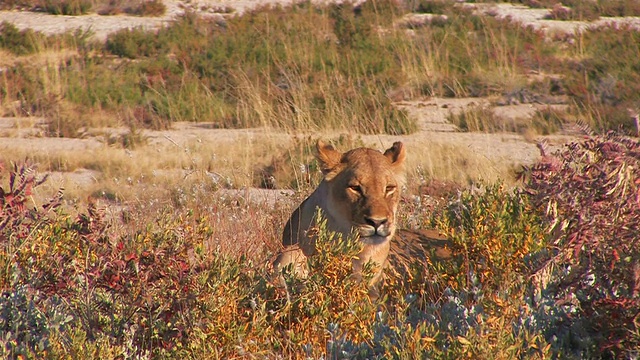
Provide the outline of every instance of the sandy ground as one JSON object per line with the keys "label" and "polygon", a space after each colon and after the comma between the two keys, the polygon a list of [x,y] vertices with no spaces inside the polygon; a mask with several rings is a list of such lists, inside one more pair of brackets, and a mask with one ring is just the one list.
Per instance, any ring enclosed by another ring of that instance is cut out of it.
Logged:
{"label": "sandy ground", "polygon": [[621,25],[628,25],[640,30],[640,17],[627,17],[623,18],[603,17],[595,21],[590,22],[582,21],[564,21],[545,19],[549,12],[547,9],[536,9],[521,5],[517,5],[505,3],[495,4],[486,4],[465,4],[488,16],[494,16],[501,19],[509,18],[526,26],[533,26],[534,28],[546,31],[550,33],[566,33],[571,34],[593,27],[603,26],[612,24]]}

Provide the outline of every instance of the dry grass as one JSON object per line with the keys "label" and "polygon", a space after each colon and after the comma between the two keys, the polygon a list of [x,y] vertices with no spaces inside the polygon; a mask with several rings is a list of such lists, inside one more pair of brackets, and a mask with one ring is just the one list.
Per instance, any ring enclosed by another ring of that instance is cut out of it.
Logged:
{"label": "dry grass", "polygon": [[[65,189],[65,202],[71,206],[83,203],[90,197],[127,207],[138,208],[144,204],[162,204],[168,206],[187,207],[205,199],[219,189],[260,186],[266,169],[271,170],[278,188],[293,189],[302,194],[307,193],[316,185],[320,177],[311,151],[316,138],[332,139],[341,151],[364,145],[383,149],[390,144],[393,138],[378,140],[368,137],[345,140],[330,135],[298,139],[275,133],[239,133],[228,138],[219,137],[185,140],[176,131],[168,135],[151,132],[156,136],[147,138],[147,144],[129,150],[117,145],[93,142],[94,148],[83,150],[54,149],[56,145],[50,145],[51,151],[44,153],[17,146],[3,149],[0,159],[5,164],[26,159],[38,164],[39,172],[53,172],[52,179],[43,185],[39,193],[34,194],[34,203],[40,203],[51,196],[61,187]],[[474,142],[473,146],[488,150],[474,151],[468,147],[469,142],[445,143],[441,141],[426,141],[417,137],[404,139],[410,152],[407,164],[409,182],[407,196],[418,193],[421,186],[433,180],[438,180],[464,185],[481,181],[514,180],[514,170],[518,166],[507,156],[487,156],[497,138],[488,133],[484,140]]]}
{"label": "dry grass", "polygon": [[493,182],[503,179],[513,181],[514,164],[498,158],[490,159],[460,144],[435,143],[423,148],[412,148],[411,158],[407,163],[412,184],[423,183],[432,179],[451,182],[463,185],[468,185],[482,181]]}
{"label": "dry grass", "polygon": [[[392,25],[391,18],[381,19],[373,8],[363,8],[361,14],[348,7],[322,7],[311,13],[304,6],[287,9],[263,9],[229,21],[227,28],[188,15],[156,36],[137,29],[112,35],[105,47],[88,42],[83,34],[48,37],[29,33],[33,41],[25,43],[25,34],[6,28],[2,64],[12,70],[0,74],[5,89],[0,94],[0,110],[8,116],[40,114],[49,120],[47,129],[35,134],[98,139],[102,145],[89,151],[68,151],[52,148],[46,154],[18,146],[3,151],[2,159],[7,162],[29,157],[40,164],[41,170],[72,172],[83,168],[98,173],[90,186],[81,185],[67,196],[77,200],[92,194],[125,202],[150,194],[166,194],[183,184],[216,182],[217,187],[265,186],[265,176],[273,176],[277,188],[309,189],[313,141],[320,137],[334,139],[343,150],[362,145],[382,148],[399,137],[410,145],[409,175],[422,182],[434,179],[464,184],[501,179],[510,182],[519,163],[510,159],[508,149],[492,154],[495,142],[503,142],[501,135],[439,134],[431,142],[425,134],[405,135],[416,130],[415,123],[391,105],[389,98],[399,89],[406,96],[436,95],[440,96],[501,95],[529,86],[525,76],[530,69],[554,68],[556,60],[588,61],[590,47],[602,46],[595,35],[580,37],[576,48],[545,42],[542,34],[507,22],[473,15],[439,2],[437,11],[448,15],[448,20],[410,29]],[[539,112],[532,122],[509,122],[481,109],[462,113],[469,131],[514,131],[532,139],[538,134],[551,133],[558,129],[558,114]],[[573,103],[575,116],[605,128],[608,105],[582,93],[586,101]],[[342,141],[337,134],[355,132],[405,134],[400,137],[368,136]],[[204,122],[201,131],[170,130],[176,121]],[[224,135],[206,127],[264,127],[266,132],[228,130]],[[21,128],[2,128],[3,135],[18,136],[29,131]],[[133,58],[129,61],[103,55],[111,53]],[[291,28],[276,22],[287,15]],[[593,90],[605,94],[607,82]],[[25,46],[29,54],[13,53]],[[273,37],[261,39],[267,29]],[[125,128],[115,133],[107,128]],[[569,86],[581,87],[567,79]]]}
{"label": "dry grass", "polygon": [[[51,184],[54,192],[59,184],[68,189],[76,188],[77,192],[65,193],[69,199],[81,200],[101,189],[108,189],[107,193],[114,193],[111,197],[124,202],[129,201],[139,202],[154,196],[166,197],[172,188],[200,183],[207,184],[213,188],[253,186],[256,171],[261,165],[269,162],[276,150],[286,145],[279,134],[267,135],[256,132],[239,132],[225,135],[216,131],[218,135],[190,140],[191,136],[169,131],[170,132],[148,132],[153,135],[147,137],[147,144],[131,149],[123,148],[120,144],[108,145],[108,135],[101,137],[102,141],[94,139],[81,140],[67,139],[27,139],[5,142],[0,159],[5,164],[26,159],[33,163],[37,163],[40,171],[71,173],[86,170],[92,171],[97,174],[79,186],[70,186],[69,180],[56,184]],[[45,146],[50,150],[46,152],[34,151],[34,147]]]}

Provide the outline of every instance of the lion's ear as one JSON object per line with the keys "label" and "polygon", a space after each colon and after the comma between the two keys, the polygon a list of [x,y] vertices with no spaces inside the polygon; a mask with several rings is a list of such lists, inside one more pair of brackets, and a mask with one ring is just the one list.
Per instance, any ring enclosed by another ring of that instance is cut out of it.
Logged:
{"label": "lion's ear", "polygon": [[325,175],[325,179],[329,180],[337,174],[342,157],[342,153],[338,151],[331,145],[326,143],[319,139],[316,145],[317,149],[317,153],[316,158],[318,159],[322,173]]}
{"label": "lion's ear", "polygon": [[392,146],[384,152],[384,156],[385,156],[390,160],[393,165],[402,165],[406,157],[406,153],[405,148],[402,142],[395,142]]}

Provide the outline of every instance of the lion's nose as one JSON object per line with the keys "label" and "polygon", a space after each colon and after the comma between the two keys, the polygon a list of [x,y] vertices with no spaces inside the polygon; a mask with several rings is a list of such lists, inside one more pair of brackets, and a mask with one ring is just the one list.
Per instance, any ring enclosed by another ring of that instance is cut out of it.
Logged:
{"label": "lion's nose", "polygon": [[365,217],[365,222],[369,225],[374,227],[374,229],[378,229],[378,228],[388,222],[388,218],[384,217],[385,218]]}

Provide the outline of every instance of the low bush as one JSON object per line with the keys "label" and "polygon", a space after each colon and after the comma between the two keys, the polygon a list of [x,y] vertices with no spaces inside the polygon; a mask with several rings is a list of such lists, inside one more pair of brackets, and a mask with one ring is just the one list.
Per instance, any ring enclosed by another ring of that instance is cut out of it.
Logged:
{"label": "low bush", "polygon": [[531,121],[530,127],[535,133],[543,135],[548,135],[556,133],[562,129],[563,125],[569,123],[570,116],[562,110],[556,110],[552,108],[547,108],[545,109],[536,110]]}
{"label": "low bush", "polygon": [[20,9],[18,10],[27,9],[31,9],[38,0],[4,0],[0,5],[0,9],[5,10],[11,10]]}
{"label": "low bush", "polygon": [[410,2],[414,12],[420,13],[443,14],[446,12],[451,11],[452,7],[451,3],[449,3],[445,0],[422,0],[418,1],[414,1]]}
{"label": "low bush", "polygon": [[13,24],[6,21],[3,21],[0,25],[0,48],[7,50],[16,55],[25,55],[37,52],[40,48],[40,44],[44,41],[44,36],[30,29],[20,31]]}
{"label": "low bush", "polygon": [[449,122],[457,127],[461,132],[495,132],[509,130],[513,131],[515,129],[505,129],[504,124],[500,124],[501,120],[494,113],[489,107],[479,105],[478,105],[464,109],[459,113],[450,113],[447,118]]}
{"label": "low bush", "polygon": [[83,15],[88,13],[92,9],[93,3],[91,0],[45,0],[42,6],[42,8],[44,11],[54,15]]}
{"label": "low bush", "polygon": [[132,29],[123,29],[116,32],[109,36],[105,45],[106,50],[115,55],[133,59],[143,57],[157,56],[159,44],[158,45],[157,37],[152,33],[141,28],[134,28]]}
{"label": "low bush", "polygon": [[524,285],[523,278],[529,270],[525,260],[528,254],[540,251],[547,246],[542,219],[533,212],[532,206],[526,197],[517,190],[507,191],[499,184],[481,189],[479,194],[464,190],[457,200],[451,203],[441,217],[432,220],[437,227],[444,230],[453,242],[454,252],[463,258],[459,268],[452,269],[445,278],[449,286],[455,289],[468,289],[477,284],[488,293],[500,292],[506,295],[510,291],[521,291],[518,286]]}
{"label": "low bush", "polygon": [[[129,357],[199,358],[213,353],[222,358],[262,353],[271,356],[279,354],[289,357],[374,353],[371,325],[376,320],[375,307],[368,299],[366,283],[351,279],[351,259],[359,250],[360,243],[350,238],[335,242],[334,235],[324,230],[323,221],[317,230],[320,255],[310,260],[311,277],[303,281],[285,275],[291,286],[288,295],[270,285],[264,270],[245,258],[234,259],[207,248],[207,240],[212,231],[206,219],[197,219],[188,213],[185,217],[163,212],[156,221],[127,235],[119,235],[101,210],[92,205],[75,219],[61,213],[46,218],[44,210],[26,210],[22,196],[29,187],[40,184],[26,167],[17,167],[10,171],[9,191],[3,191],[3,219],[0,258],[4,271],[0,279],[2,286],[0,327],[3,331],[0,353],[10,358],[70,357],[74,358]],[[23,221],[25,213],[32,214],[33,221]]]}
{"label": "low bush", "polygon": [[[528,325],[541,326],[542,320],[552,327],[545,329],[547,336],[554,334],[553,345],[559,348],[571,348],[570,352],[582,358],[601,354],[618,358],[633,356],[633,349],[640,348],[640,340],[637,319],[640,314],[640,245],[638,235],[640,220],[638,197],[640,173],[640,142],[610,133],[604,136],[566,145],[564,150],[547,156],[538,164],[525,170],[527,192],[534,206],[548,219],[555,249],[551,252],[536,255],[538,265],[534,275],[539,282],[533,284],[536,292],[531,305],[537,314]],[[563,304],[554,311],[549,305],[553,303]]]}
{"label": "low bush", "polygon": [[166,11],[166,5],[160,0],[143,0],[140,4],[134,7],[127,9],[127,13],[140,16],[148,16],[155,17],[164,15]]}

